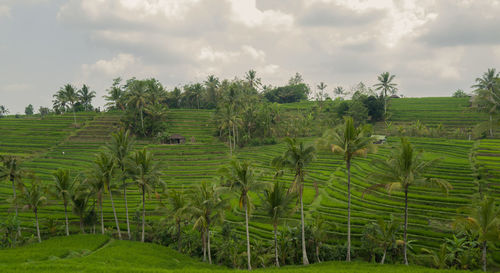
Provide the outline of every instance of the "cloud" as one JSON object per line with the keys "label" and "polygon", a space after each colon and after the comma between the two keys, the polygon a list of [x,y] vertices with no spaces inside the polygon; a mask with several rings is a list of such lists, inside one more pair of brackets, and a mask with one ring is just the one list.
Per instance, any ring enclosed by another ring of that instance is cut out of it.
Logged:
{"label": "cloud", "polygon": [[11,10],[9,6],[5,5],[0,5],[0,18],[5,17],[10,17],[11,15]]}
{"label": "cloud", "polygon": [[12,92],[10,93],[18,92],[22,92],[27,90],[33,87],[31,84],[27,83],[12,83],[10,84],[5,84],[7,85],[0,86],[0,92],[5,92],[7,93]]}
{"label": "cloud", "polygon": [[294,18],[292,15],[284,13],[278,10],[274,10],[270,9],[263,11],[257,8],[256,4],[256,0],[230,0],[232,13],[231,18],[233,21],[241,23],[248,27],[263,27],[263,30],[280,31],[286,29],[290,29],[294,22]]}
{"label": "cloud", "polygon": [[108,79],[120,76],[125,76],[124,74],[131,76],[138,71],[145,71],[150,70],[145,67],[139,58],[137,58],[131,54],[121,53],[108,60],[104,59],[97,60],[94,64],[83,64],[81,68],[84,78],[89,78],[89,77],[98,75],[101,77],[107,77]]}

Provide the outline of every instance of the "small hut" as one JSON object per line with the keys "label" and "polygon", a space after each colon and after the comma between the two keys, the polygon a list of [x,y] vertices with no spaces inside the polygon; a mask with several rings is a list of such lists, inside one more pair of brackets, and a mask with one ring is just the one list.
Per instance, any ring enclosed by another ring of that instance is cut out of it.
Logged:
{"label": "small hut", "polygon": [[395,99],[399,98],[401,97],[395,94],[394,94],[390,96],[390,98]]}
{"label": "small hut", "polygon": [[169,137],[169,144],[184,144],[186,141],[185,137],[179,134],[174,134]]}

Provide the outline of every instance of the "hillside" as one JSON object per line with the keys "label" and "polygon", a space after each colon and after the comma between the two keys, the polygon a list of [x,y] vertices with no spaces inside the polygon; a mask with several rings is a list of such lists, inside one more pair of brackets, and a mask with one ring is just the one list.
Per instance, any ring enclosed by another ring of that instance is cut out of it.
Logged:
{"label": "hillside", "polygon": [[[165,247],[153,244],[127,241],[120,241],[101,235],[76,235],[68,237],[56,237],[41,243],[13,249],[0,250],[0,271],[5,273],[14,272],[49,272],[53,273],[66,272],[227,272],[232,270],[218,266],[212,266],[195,260],[187,256]],[[325,263],[308,267],[292,266],[279,269],[273,268],[256,270],[260,272],[349,272],[403,272],[458,272],[453,270],[436,270],[414,266],[408,267],[400,265],[382,265],[363,263],[353,263],[349,264],[336,262],[325,262]]]}

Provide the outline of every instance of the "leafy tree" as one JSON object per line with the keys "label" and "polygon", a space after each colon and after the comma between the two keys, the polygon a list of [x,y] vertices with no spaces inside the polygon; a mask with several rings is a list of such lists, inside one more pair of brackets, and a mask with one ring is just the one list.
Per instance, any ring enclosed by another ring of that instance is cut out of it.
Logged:
{"label": "leafy tree", "polygon": [[382,74],[378,76],[378,79],[379,83],[375,84],[376,90],[381,91],[381,96],[383,96],[384,100],[384,115],[387,115],[387,110],[388,94],[395,94],[397,91],[397,84],[393,82],[395,75],[390,75],[390,73],[388,72],[383,72]]}
{"label": "leafy tree", "polygon": [[454,224],[455,228],[467,232],[471,232],[474,234],[481,245],[482,253],[483,271],[486,272],[487,266],[487,246],[488,242],[500,241],[500,208],[496,204],[495,198],[487,196],[483,196],[481,199],[474,201],[472,205],[464,210],[466,211],[467,217],[458,217]]}
{"label": "leafy tree", "polygon": [[41,238],[39,226],[38,213],[38,209],[46,204],[47,199],[44,193],[44,189],[37,178],[33,178],[33,181],[30,187],[28,185],[22,195],[22,202],[26,208],[31,210],[35,213],[36,229],[37,233],[38,241],[41,242]]}
{"label": "leafy tree", "polygon": [[86,181],[89,189],[90,191],[90,195],[95,197],[96,200],[99,207],[100,216],[101,232],[103,235],[105,230],[104,226],[103,205],[103,201],[104,195],[106,188],[105,179],[103,179],[102,175],[99,171],[93,170],[91,170]]}
{"label": "leafy tree", "polygon": [[345,89],[341,86],[338,86],[334,88],[333,93],[338,97],[343,97],[346,93]]}
{"label": "leafy tree", "polygon": [[305,167],[310,163],[316,159],[316,151],[313,145],[306,145],[302,142],[297,143],[296,139],[286,138],[287,148],[283,155],[274,158],[271,164],[279,169],[285,168],[290,169],[295,176],[292,186],[292,191],[298,193],[300,205],[301,221],[301,232],[303,265],[309,264],[306,250],[305,239],[305,223],[303,205],[303,199],[304,179],[306,174]]}
{"label": "leafy tree", "polygon": [[257,72],[254,70],[252,69],[245,73],[245,79],[246,79],[249,86],[253,89],[258,90],[258,89],[262,84],[261,79],[257,77]]}
{"label": "leafy tree", "polygon": [[320,248],[323,243],[327,240],[328,235],[325,227],[326,223],[324,219],[319,214],[315,216],[311,226],[311,238],[314,244],[315,248],[316,261],[321,264],[320,253]]}
{"label": "leafy tree", "polygon": [[25,114],[28,115],[33,115],[34,113],[34,108],[32,104],[29,104],[25,109]]}
{"label": "leafy tree", "polygon": [[146,83],[143,81],[139,81],[134,79],[127,82],[127,92],[128,90],[127,99],[127,104],[129,108],[137,110],[140,116],[142,134],[145,135],[144,120],[144,109],[147,104],[147,99],[148,93],[147,95]]}
{"label": "leafy tree", "polygon": [[288,85],[296,85],[303,84],[304,82],[303,78],[301,74],[297,72],[296,74],[289,79]]}
{"label": "leafy tree", "polygon": [[453,98],[465,98],[470,96],[461,89],[457,89],[452,95]]}
{"label": "leafy tree", "polygon": [[134,142],[133,138],[130,135],[130,130],[121,129],[120,130],[112,134],[111,142],[106,145],[106,149],[110,154],[113,158],[116,163],[116,166],[120,172],[119,174],[121,182],[123,188],[123,192],[125,204],[126,217],[128,237],[131,239],[130,227],[128,209],[127,201],[126,164],[127,157],[131,154],[133,148]]}
{"label": "leafy tree", "polygon": [[76,122],[75,105],[78,100],[78,95],[76,90],[74,86],[70,84],[67,84],[60,88],[60,89],[53,97],[55,98],[54,103],[54,108],[59,109],[61,108],[65,110],[67,104],[70,104],[73,111],[74,119],[74,123],[76,127],[77,123]]}
{"label": "leafy tree", "polygon": [[92,110],[92,99],[95,98],[96,94],[95,91],[90,91],[88,86],[84,84],[81,89],[77,91],[77,93],[79,101],[83,106],[85,111]]}
{"label": "leafy tree", "polygon": [[284,103],[290,103],[297,102],[303,100],[307,100],[308,95],[310,91],[308,86],[302,82],[297,84],[283,86],[272,89],[267,90],[264,92],[264,96],[267,100],[271,102]]}
{"label": "leafy tree", "polygon": [[500,73],[497,73],[495,69],[488,69],[481,78],[476,78],[476,84],[471,87],[478,88],[473,92],[476,94],[475,101],[475,106],[481,111],[487,112],[489,115],[489,130],[490,136],[493,136],[493,115],[500,113],[500,81],[499,77]]}
{"label": "leafy tree", "polygon": [[71,198],[73,213],[79,217],[80,229],[83,234],[85,233],[84,224],[84,218],[87,211],[88,205],[89,203],[90,193],[89,189],[86,184],[82,183],[82,181],[78,181],[74,183],[73,191],[73,195],[72,193]]}
{"label": "leafy tree", "polygon": [[347,237],[347,249],[346,260],[351,261],[351,229],[350,225],[351,221],[350,217],[351,213],[351,162],[354,157],[365,157],[367,153],[374,150],[373,141],[371,137],[369,137],[370,132],[368,126],[355,127],[354,122],[352,117],[346,116],[344,119],[344,124],[330,131],[325,132],[324,137],[317,143],[320,147],[328,149],[333,153],[342,155],[346,165],[347,175],[348,218]]}
{"label": "leafy tree", "polygon": [[247,245],[247,257],[248,269],[251,270],[251,259],[250,244],[249,225],[248,227],[250,213],[253,206],[253,202],[249,194],[251,192],[256,192],[263,188],[265,184],[259,180],[259,178],[251,163],[247,161],[240,161],[236,159],[233,159],[228,167],[222,168],[220,171],[224,180],[231,192],[238,193],[239,197],[239,207],[244,209],[245,213],[245,221]]}
{"label": "leafy tree", "polygon": [[[0,161],[3,163],[0,167],[0,181],[5,180],[10,181],[12,185],[13,195],[13,200],[15,211],[15,216],[18,217],[18,210],[17,201],[16,188],[21,187],[22,185],[22,180],[27,174],[26,170],[22,168],[20,160],[16,157],[12,156],[0,155]],[[20,236],[20,230],[19,233]]]}
{"label": "leafy tree", "polygon": [[105,100],[108,101],[105,105],[108,109],[119,110],[117,109],[124,110],[125,110],[126,101],[125,100],[125,93],[120,86],[122,79],[118,77],[118,78],[113,79],[113,83],[110,89],[107,90],[108,94],[104,96]]}
{"label": "leafy tree", "polygon": [[47,107],[40,106],[38,111],[40,115],[42,118],[50,113],[50,109]]}
{"label": "leafy tree", "polygon": [[289,215],[293,211],[292,202],[293,204],[294,195],[288,192],[288,191],[284,185],[278,181],[276,181],[272,188],[265,189],[263,194],[262,203],[262,209],[264,212],[270,219],[273,226],[274,238],[275,262],[277,267],[280,267],[279,260],[278,248],[277,233],[277,227],[281,219]]}
{"label": "leafy tree", "polygon": [[[175,222],[175,226],[177,235],[177,250],[182,252],[182,234],[181,225],[184,220],[186,220],[186,212],[189,208],[188,203],[188,199],[187,201],[186,195],[183,190],[179,190],[171,189],[168,193],[168,200],[171,207],[167,210],[168,214],[173,216]],[[166,207],[165,205],[162,206]],[[171,216],[166,216],[169,217]]]}
{"label": "leafy tree", "polygon": [[0,118],[8,114],[9,112],[9,111],[4,105],[0,105]]}
{"label": "leafy tree", "polygon": [[141,190],[142,198],[142,227],[141,242],[144,242],[145,234],[145,197],[146,193],[150,193],[154,191],[156,187],[162,184],[162,182],[160,179],[160,172],[156,164],[153,160],[153,155],[145,147],[143,150],[135,151],[132,155],[128,164],[127,170],[133,180]]}
{"label": "leafy tree", "polygon": [[209,75],[204,83],[204,84],[206,90],[206,94],[207,98],[206,99],[208,108],[214,108],[216,107],[219,96],[218,91],[219,93],[219,88],[220,82],[218,78],[213,75]]}
{"label": "leafy tree", "polygon": [[390,220],[386,222],[381,218],[377,219],[377,221],[373,223],[374,230],[374,234],[368,234],[368,238],[372,241],[376,243],[383,251],[383,255],[380,263],[384,264],[386,256],[387,250],[391,247],[395,246],[396,242],[396,236],[400,228],[400,223],[397,219],[396,221],[392,215],[391,216]]}
{"label": "leafy tree", "polygon": [[372,163],[379,172],[374,176],[382,183],[371,186],[367,191],[378,188],[383,187],[390,193],[394,190],[403,190],[405,198],[404,219],[404,246],[403,250],[404,256],[404,263],[408,266],[407,252],[408,204],[408,195],[409,187],[414,185],[429,186],[437,186],[447,193],[452,187],[446,180],[434,178],[428,178],[424,176],[425,172],[440,159],[428,160],[424,160],[422,152],[417,152],[411,144],[406,138],[401,138],[401,145],[385,160],[376,160]]}
{"label": "leafy tree", "polygon": [[68,169],[59,169],[53,173],[53,178],[54,182],[53,193],[57,198],[63,201],[63,203],[65,214],[65,221],[66,235],[69,236],[69,223],[68,219],[67,208],[72,196],[73,192],[74,180],[71,179],[70,172]]}

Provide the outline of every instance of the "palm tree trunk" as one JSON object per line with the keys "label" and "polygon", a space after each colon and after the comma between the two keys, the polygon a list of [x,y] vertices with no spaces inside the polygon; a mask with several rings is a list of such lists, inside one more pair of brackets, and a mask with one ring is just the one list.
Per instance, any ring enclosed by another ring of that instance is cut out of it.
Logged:
{"label": "palm tree trunk", "polygon": [[246,202],[244,203],[245,209],[245,219],[246,231],[247,249],[247,256],[248,270],[252,270],[251,263],[250,243],[249,233],[248,216],[248,207]]}
{"label": "palm tree trunk", "polygon": [[483,242],[482,251],[482,255],[483,267],[483,271],[486,272],[487,268],[487,241],[485,241]]}
{"label": "palm tree trunk", "polygon": [[274,232],[274,239],[275,255],[275,262],[277,267],[280,267],[279,260],[278,252],[277,239],[277,227],[276,223],[273,224]]}
{"label": "palm tree trunk", "polygon": [[122,240],[119,224],[116,212],[112,195],[111,191],[108,187],[108,190],[110,195],[110,199],[112,206],[115,222],[118,234],[119,239]]}
{"label": "palm tree trunk", "polygon": [[301,235],[302,249],[303,263],[304,265],[308,265],[309,263],[306,250],[305,241],[305,224],[303,206],[303,182],[299,175],[299,178],[301,183],[299,193],[300,204],[301,218]]}
{"label": "palm tree trunk", "polygon": [[103,210],[103,206],[102,193],[100,193],[101,197],[100,195],[100,206],[101,222],[101,228],[102,234],[106,233],[104,231],[104,225]]}
{"label": "palm tree trunk", "polygon": [[66,235],[69,236],[69,224],[67,210],[67,205],[65,201],[64,206],[65,215],[66,231]]}
{"label": "palm tree trunk", "polygon": [[39,226],[38,216],[37,212],[37,208],[34,209],[34,210],[36,222],[36,225],[37,235],[39,243],[41,243],[41,238]]}
{"label": "palm tree trunk", "polygon": [[143,116],[143,112],[142,107],[140,111],[141,122],[141,126],[143,134],[144,135],[145,135],[144,126]]}
{"label": "palm tree trunk", "polygon": [[491,114],[489,115],[490,125],[489,127],[490,137],[493,137],[493,124],[492,115]]}
{"label": "palm tree trunk", "polygon": [[231,135],[231,131],[229,125],[228,128],[228,136],[229,142],[230,154],[232,157],[232,150]]}
{"label": "palm tree trunk", "polygon": [[77,125],[76,122],[76,116],[74,106],[73,104],[72,108],[73,108],[74,119],[74,123],[75,129]]}
{"label": "palm tree trunk", "polygon": [[386,256],[387,248],[384,248],[383,256],[381,261],[380,264],[384,264]]}
{"label": "palm tree trunk", "polygon": [[123,181],[124,191],[124,197],[126,213],[126,217],[127,229],[129,241],[131,238],[130,226],[129,217],[128,209],[127,198],[127,188],[125,182],[126,181]]}
{"label": "palm tree trunk", "polygon": [[[13,179],[11,179],[13,192],[13,200],[15,209],[15,213],[16,221],[18,218],[18,209],[17,204],[16,193],[15,180]],[[19,224],[17,226],[17,231],[16,235],[17,237],[21,237],[21,232]]]}
{"label": "palm tree trunk", "polygon": [[143,205],[142,222],[142,229],[141,242],[145,242],[144,241],[145,232],[144,234],[145,227],[145,190],[143,185],[142,190],[142,197]]}
{"label": "palm tree trunk", "polygon": [[80,227],[82,234],[85,234],[85,231],[83,223],[83,214],[80,214]]}
{"label": "palm tree trunk", "polygon": [[319,257],[319,244],[316,244],[316,258],[318,263],[321,263],[321,261]]}
{"label": "palm tree trunk", "polygon": [[207,240],[208,256],[209,264],[212,264],[211,253],[210,236],[210,230],[208,226],[207,227]]}
{"label": "palm tree trunk", "polygon": [[201,233],[202,240],[203,256],[203,262],[206,262],[206,244],[205,233],[204,229]]}
{"label": "palm tree trunk", "polygon": [[236,148],[236,139],[235,128],[234,123],[232,127],[233,127],[233,150],[237,149]]}
{"label": "palm tree trunk", "polygon": [[408,189],[409,188],[405,187],[405,205],[404,232],[404,246],[403,250],[404,254],[404,261],[405,265],[408,265],[407,252],[407,235],[408,217]]}
{"label": "palm tree trunk", "polygon": [[351,260],[351,191],[350,193],[351,185],[351,174],[350,170],[351,164],[350,160],[346,160],[346,165],[348,176],[347,182],[348,192],[348,204],[347,233],[347,248],[346,261],[350,262]]}
{"label": "palm tree trunk", "polygon": [[182,234],[181,229],[181,221],[179,220],[177,220],[177,233],[178,247],[178,251],[181,252],[181,249],[182,245],[181,241],[182,237],[181,239]]}

